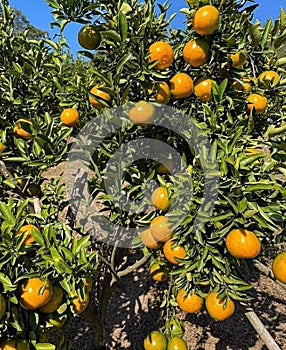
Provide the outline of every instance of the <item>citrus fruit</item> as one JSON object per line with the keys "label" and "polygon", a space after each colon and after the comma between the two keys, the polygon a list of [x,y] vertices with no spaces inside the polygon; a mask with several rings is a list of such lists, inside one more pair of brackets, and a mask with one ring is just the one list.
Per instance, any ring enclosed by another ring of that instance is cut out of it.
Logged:
{"label": "citrus fruit", "polygon": [[222,321],[226,319],[231,316],[234,312],[235,310],[235,306],[234,302],[230,299],[228,299],[224,302],[223,298],[218,298],[218,293],[214,291],[210,293],[209,293],[206,299],[206,307],[207,311],[212,318],[218,321]]}
{"label": "citrus fruit", "polygon": [[72,293],[72,298],[73,310],[75,314],[79,314],[83,312],[87,307],[89,303],[89,294],[86,293],[84,299],[81,299],[76,293]]}
{"label": "citrus fruit", "polygon": [[195,93],[201,102],[208,102],[212,100],[212,80],[210,79],[200,79],[196,84],[194,89]]}
{"label": "citrus fruit", "polygon": [[203,303],[203,298],[198,295],[194,293],[189,293],[188,295],[184,289],[180,289],[178,293],[176,299],[177,302],[180,309],[185,312],[190,313],[195,313],[202,309]]}
{"label": "citrus fruit", "polygon": [[29,350],[30,348],[28,343],[26,342],[28,341],[20,340],[18,341],[14,339],[8,339],[1,343],[0,348],[2,350]]}
{"label": "citrus fruit", "polygon": [[40,307],[40,309],[39,310],[44,313],[52,313],[56,311],[62,303],[63,301],[63,291],[61,287],[59,286],[53,286],[52,290],[52,295],[49,301],[44,306]]}
{"label": "citrus fruit", "polygon": [[25,140],[27,140],[31,139],[32,135],[31,126],[32,126],[32,122],[28,119],[24,118],[21,118],[17,120],[14,127],[14,132],[16,136],[21,138]]}
{"label": "citrus fruit", "polygon": [[17,235],[20,235],[26,232],[28,232],[27,236],[23,243],[25,246],[29,245],[35,241],[34,237],[32,235],[33,230],[39,233],[40,233],[39,229],[36,226],[29,224],[21,227],[18,232]]}
{"label": "citrus fruit", "polygon": [[157,173],[161,175],[169,174],[173,169],[174,167],[173,161],[171,160],[165,160],[164,162],[157,165],[156,168]]}
{"label": "citrus fruit", "polygon": [[191,77],[188,74],[184,73],[178,73],[174,75],[170,81],[170,88],[172,96],[177,99],[187,98],[187,97],[191,96],[191,95],[193,91],[193,81]]}
{"label": "citrus fruit", "polygon": [[177,336],[173,337],[168,341],[168,343],[167,350],[188,350],[188,347],[186,342],[181,337]]}
{"label": "citrus fruit", "polygon": [[158,281],[164,281],[168,279],[168,270],[165,265],[164,265],[157,263],[152,263],[150,267],[150,276],[151,276],[153,280]]}
{"label": "citrus fruit", "polygon": [[140,233],[140,237],[142,242],[147,248],[152,249],[156,249],[160,247],[160,245],[157,241],[153,236],[150,229],[146,229]]}
{"label": "citrus fruit", "polygon": [[155,108],[152,104],[145,101],[142,101],[138,102],[129,110],[128,115],[132,123],[143,126],[143,125],[147,125],[152,122],[152,121],[155,116]]}
{"label": "citrus fruit", "polygon": [[158,187],[158,188],[154,190],[151,196],[151,201],[155,208],[159,210],[166,211],[169,209],[171,203],[170,202],[167,190],[166,189],[162,187]]}
{"label": "citrus fruit", "polygon": [[257,114],[260,114],[264,112],[267,106],[267,98],[259,94],[252,94],[248,96],[247,101],[248,102],[247,107],[247,113],[250,114],[253,109],[254,109]]}
{"label": "citrus fruit", "polygon": [[152,332],[148,334],[146,338],[144,340],[144,349],[147,350],[166,350],[167,348],[167,342],[166,338],[161,332],[157,331],[152,331]]}
{"label": "citrus fruit", "polygon": [[172,229],[167,217],[163,216],[158,216],[152,220],[150,225],[150,229],[153,236],[156,241],[160,242],[164,242],[172,238]]}
{"label": "citrus fruit", "polygon": [[[99,100],[101,99],[105,101],[106,103],[110,101],[111,101],[111,96],[106,92],[100,89],[104,85],[95,85],[90,91],[91,94],[93,94],[89,96],[89,101],[92,106],[97,108],[100,109],[107,107]],[[92,95],[99,98],[97,101]]]}
{"label": "citrus fruit", "polygon": [[93,25],[87,25],[83,27],[82,27],[78,33],[78,41],[80,45],[84,48],[88,50],[93,50],[97,48],[99,46],[101,39],[100,31],[98,27]]}
{"label": "citrus fruit", "polygon": [[[162,82],[156,85],[156,92],[154,96],[155,101],[161,104],[168,104],[170,100],[171,94],[169,86],[166,82]],[[152,93],[152,89],[148,89],[148,93]]]}
{"label": "citrus fruit", "polygon": [[0,143],[0,155],[2,153],[5,148],[5,146],[1,141]]}
{"label": "citrus fruit", "polygon": [[280,252],[274,259],[272,265],[272,270],[275,277],[275,278],[281,282],[286,284],[286,252]]}
{"label": "citrus fruit", "polygon": [[161,41],[158,41],[150,45],[149,50],[148,50],[150,55],[149,58],[150,62],[158,61],[154,68],[158,70],[162,70],[167,68],[172,64],[174,57],[172,48],[169,43]]}
{"label": "citrus fruit", "polygon": [[63,110],[60,116],[61,122],[66,126],[72,127],[76,125],[78,122],[79,114],[77,110],[73,108],[68,108],[64,110]]}
{"label": "citrus fruit", "polygon": [[213,6],[211,5],[207,5],[200,8],[195,12],[193,20],[193,28],[195,32],[201,35],[208,35],[213,33],[217,30],[219,23],[220,12]]}
{"label": "citrus fruit", "polygon": [[270,70],[261,73],[258,78],[259,83],[260,83],[266,88],[274,87],[275,86],[279,83],[280,79],[280,77],[278,73],[274,71]]}
{"label": "citrus fruit", "polygon": [[176,247],[173,241],[169,240],[164,245],[163,251],[164,253],[165,258],[170,262],[175,265],[178,265],[179,263],[176,259],[176,258],[180,259],[184,259],[186,256],[186,252],[183,246],[177,245]]}
{"label": "citrus fruit", "polygon": [[210,50],[209,45],[207,42],[201,39],[193,39],[186,43],[183,50],[183,57],[186,63],[187,63],[193,67],[199,67],[206,63],[209,57]]}
{"label": "citrus fruit", "polygon": [[231,54],[230,57],[232,62],[232,66],[236,68],[241,68],[246,62],[247,57],[245,53],[241,51],[239,52],[234,53],[236,54]]}
{"label": "citrus fruit", "polygon": [[0,320],[2,319],[6,310],[6,302],[4,297],[1,293],[0,296]]}
{"label": "citrus fruit", "polygon": [[255,258],[259,254],[261,249],[261,245],[260,241],[256,235],[251,231],[244,229],[234,229],[227,235],[226,240],[226,246],[228,250],[231,255],[237,258]]}
{"label": "citrus fruit", "polygon": [[20,289],[20,300],[23,307],[29,310],[33,310],[38,308],[48,303],[52,295],[52,287],[51,283],[47,280],[43,280],[35,277],[27,279],[21,286]]}
{"label": "citrus fruit", "polygon": [[248,78],[246,77],[242,79],[243,83],[242,85],[240,82],[236,81],[233,82],[233,85],[237,91],[247,93],[251,92],[252,88],[252,86],[250,82],[253,80],[250,78]]}

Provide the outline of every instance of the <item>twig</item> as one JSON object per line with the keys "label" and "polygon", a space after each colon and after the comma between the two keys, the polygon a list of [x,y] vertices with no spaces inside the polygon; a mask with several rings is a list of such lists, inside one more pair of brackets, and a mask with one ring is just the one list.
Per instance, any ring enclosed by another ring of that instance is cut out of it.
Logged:
{"label": "twig", "polygon": [[102,255],[98,254],[97,255],[99,258],[106,266],[111,272],[112,274],[116,279],[117,281],[119,278],[119,277],[115,270],[114,270],[110,264]]}
{"label": "twig", "polygon": [[36,215],[40,214],[41,212],[41,208],[40,201],[38,197],[34,197],[33,199],[34,211]]}
{"label": "twig", "polygon": [[111,258],[111,266],[114,271],[115,269],[115,261],[117,249],[118,243],[118,241],[116,241],[113,248]]}
{"label": "twig", "polygon": [[117,274],[119,278],[127,275],[135,270],[146,263],[150,257],[151,255],[152,254],[148,254],[138,261],[132,265],[127,267],[126,269],[118,272]]}
{"label": "twig", "polygon": [[267,267],[260,262],[258,261],[254,261],[254,266],[261,272],[265,274],[265,275],[273,280],[283,288],[286,289],[286,285],[283,283],[275,279],[275,277],[272,271]]}
{"label": "twig", "polygon": [[245,315],[260,337],[269,350],[281,350],[280,348],[271,335],[265,327],[259,318],[253,310],[252,308],[244,306],[245,305],[240,304],[242,308]]}

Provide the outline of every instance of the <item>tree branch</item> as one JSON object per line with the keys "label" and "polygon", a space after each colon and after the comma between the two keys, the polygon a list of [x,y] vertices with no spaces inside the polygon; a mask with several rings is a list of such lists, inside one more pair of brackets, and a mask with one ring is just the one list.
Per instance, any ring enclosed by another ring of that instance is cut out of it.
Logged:
{"label": "tree branch", "polygon": [[132,265],[127,267],[126,269],[118,272],[117,274],[119,278],[127,275],[137,269],[141,266],[145,264],[148,260],[150,258],[151,254],[149,254],[145,256]]}

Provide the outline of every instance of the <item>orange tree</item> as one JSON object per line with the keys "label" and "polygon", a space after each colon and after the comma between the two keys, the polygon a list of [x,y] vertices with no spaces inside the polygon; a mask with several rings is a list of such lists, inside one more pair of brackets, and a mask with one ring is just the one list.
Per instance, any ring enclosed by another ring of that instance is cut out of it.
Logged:
{"label": "orange tree", "polygon": [[[1,116],[6,131],[2,130],[1,141],[5,147],[1,158],[6,168],[15,169],[28,183],[21,189],[2,168],[4,189],[2,209],[3,235],[21,240],[16,233],[24,223],[34,224],[43,233],[44,241],[36,230],[31,230],[35,246],[23,245],[28,236],[23,236],[17,263],[21,270],[12,270],[12,259],[4,259],[3,273],[10,281],[2,279],[4,300],[25,316],[27,312],[19,305],[18,282],[29,277],[40,277],[63,286],[66,304],[56,312],[71,315],[65,309],[77,300],[73,290],[82,295],[82,305],[86,304],[82,277],[90,271],[89,261],[93,255],[84,256],[80,246],[87,247],[90,238],[84,220],[63,222],[60,218],[61,209],[67,204],[53,182],[44,188],[37,198],[21,200],[31,183],[41,184],[42,170],[60,162],[67,153],[67,137],[75,135],[81,126],[92,124],[94,141],[104,134],[104,140],[95,147],[87,142],[83,145],[90,154],[88,186],[97,205],[97,211],[115,227],[132,228],[133,235],[129,246],[123,245],[114,230],[101,237],[107,223],[94,218],[98,223],[95,236],[93,227],[93,250],[98,253],[102,283],[97,289],[98,308],[90,318],[94,322],[95,342],[93,348],[104,346],[104,321],[107,305],[114,286],[119,279],[151,258],[153,266],[161,267],[169,278],[162,302],[162,317],[167,319],[165,336],[155,333],[162,349],[180,344],[183,349],[182,327],[173,316],[182,304],[188,310],[200,311],[205,298],[207,311],[217,320],[225,319],[234,312],[234,302],[248,300],[247,290],[251,288],[244,280],[240,266],[252,266],[252,258],[267,252],[267,247],[285,239],[285,80],[285,54],[284,49],[286,23],[284,11],[274,25],[270,20],[263,26],[251,22],[255,5],[244,8],[246,1],[239,3],[233,0],[209,1],[189,0],[182,11],[186,16],[185,29],[169,29],[170,19],[166,19],[167,5],[158,5],[156,13],[154,0],[138,1],[80,1],[48,0],[60,30],[73,20],[92,27],[80,32],[79,39],[83,46],[97,51],[80,51],[91,63],[80,62],[76,65],[65,65],[66,55],[61,44],[44,40],[37,42],[27,40],[25,36],[13,37],[9,8],[4,6],[5,29],[1,37],[5,71],[1,73],[3,96]],[[167,153],[163,159],[138,159],[124,167],[105,169],[113,153],[125,143],[130,143],[126,156],[139,151],[132,142],[146,137],[171,146],[180,156],[179,161]],[[7,335],[30,340],[31,346],[36,344],[37,331],[42,329],[45,318],[40,311],[30,310],[27,315],[35,321],[18,330],[7,307],[0,322]],[[60,124],[60,113],[68,107],[79,111],[79,125],[72,129]],[[152,181],[164,188],[163,193],[171,205],[163,208],[152,207]],[[130,248],[142,248],[142,259],[131,265]],[[122,182],[115,192],[110,191],[105,182],[109,175],[115,184],[118,177]],[[155,347],[152,334],[144,342],[145,349]],[[29,248],[33,254],[28,267],[23,262]],[[201,140],[208,138],[210,146],[208,156]],[[72,231],[85,236],[78,241],[70,236]],[[120,207],[126,197],[132,201],[132,205]],[[172,131],[173,122],[180,126],[179,133]],[[119,114],[110,108],[124,105]],[[9,252],[9,244],[3,239],[3,249]],[[20,138],[14,138],[13,129],[15,124]],[[24,58],[18,47],[26,47]],[[184,140],[190,136],[195,140],[189,144]],[[205,11],[210,20],[202,20]],[[28,137],[23,138],[23,131],[28,132]],[[210,192],[214,196],[206,196],[206,189]]]}

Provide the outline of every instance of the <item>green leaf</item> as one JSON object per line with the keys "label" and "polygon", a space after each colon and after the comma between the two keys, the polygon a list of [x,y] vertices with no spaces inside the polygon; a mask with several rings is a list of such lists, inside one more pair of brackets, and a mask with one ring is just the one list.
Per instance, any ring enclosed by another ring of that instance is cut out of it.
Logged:
{"label": "green leaf", "polygon": [[127,37],[128,32],[127,34],[128,26],[127,19],[125,14],[121,12],[119,12],[119,27],[121,38],[123,42],[126,41]]}
{"label": "green leaf", "polygon": [[14,225],[15,225],[15,218],[12,213],[10,208],[5,203],[1,202],[0,203],[0,211],[2,214],[2,216],[6,222],[7,220],[9,224]]}
{"label": "green leaf", "polygon": [[262,33],[261,45],[263,49],[266,43],[267,43],[270,31],[272,27],[272,19],[268,19],[268,21],[266,23],[263,34]]}
{"label": "green leaf", "polygon": [[37,343],[39,344],[35,344],[35,346],[36,350],[55,350],[56,348],[56,346],[52,344],[48,343]]}

